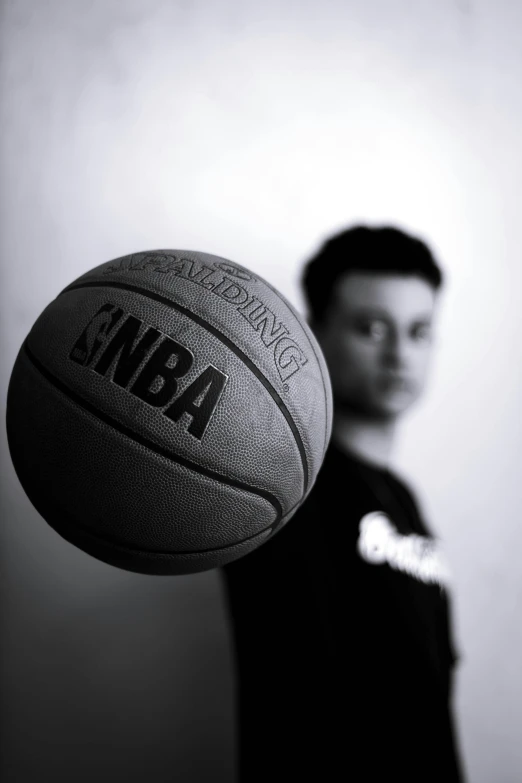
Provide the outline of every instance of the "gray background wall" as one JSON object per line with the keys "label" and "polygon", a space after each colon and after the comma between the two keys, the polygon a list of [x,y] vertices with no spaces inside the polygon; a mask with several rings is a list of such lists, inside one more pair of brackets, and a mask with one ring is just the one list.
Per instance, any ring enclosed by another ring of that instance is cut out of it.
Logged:
{"label": "gray background wall", "polygon": [[[431,525],[444,539],[454,575],[458,642],[463,654],[456,701],[464,759],[473,783],[513,783],[522,779],[522,681],[520,477],[522,365],[520,354],[522,272],[519,211],[522,198],[522,3],[506,0],[243,1],[75,0],[4,0],[1,7],[1,249],[2,405],[10,370],[21,342],[43,307],[68,283],[90,267],[126,252],[161,247],[201,249],[240,261],[268,278],[301,308],[298,274],[302,262],[325,235],[356,219],[394,222],[426,237],[449,275],[432,384],[426,399],[406,420],[394,462],[416,487]],[[2,657],[2,780],[11,782],[108,780],[195,783],[233,781],[233,664],[223,592],[217,572],[174,578],[147,577],[118,571],[75,550],[45,525],[21,490],[10,464],[3,434],[1,555]]]}

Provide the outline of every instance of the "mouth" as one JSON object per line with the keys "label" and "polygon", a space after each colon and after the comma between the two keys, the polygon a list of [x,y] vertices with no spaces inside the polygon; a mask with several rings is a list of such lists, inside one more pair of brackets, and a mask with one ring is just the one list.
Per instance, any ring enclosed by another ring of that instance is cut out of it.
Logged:
{"label": "mouth", "polygon": [[404,376],[389,375],[387,376],[382,376],[379,380],[379,384],[385,391],[392,392],[412,392],[414,389],[414,384],[412,380]]}

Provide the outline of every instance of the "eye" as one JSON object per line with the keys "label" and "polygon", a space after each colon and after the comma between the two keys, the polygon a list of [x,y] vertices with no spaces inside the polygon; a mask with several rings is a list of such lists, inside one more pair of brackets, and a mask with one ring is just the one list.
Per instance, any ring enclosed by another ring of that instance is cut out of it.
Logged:
{"label": "eye", "polygon": [[431,328],[429,324],[417,324],[412,330],[412,336],[414,340],[419,341],[430,341],[432,334]]}
{"label": "eye", "polygon": [[388,333],[388,326],[384,321],[376,319],[372,319],[367,321],[363,321],[359,323],[358,328],[359,333],[374,342],[379,342],[385,339]]}

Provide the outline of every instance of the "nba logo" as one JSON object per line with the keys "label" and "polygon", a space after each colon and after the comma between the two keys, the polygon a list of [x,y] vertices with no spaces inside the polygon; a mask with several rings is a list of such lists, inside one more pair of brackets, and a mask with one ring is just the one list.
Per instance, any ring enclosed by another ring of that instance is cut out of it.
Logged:
{"label": "nba logo", "polygon": [[69,356],[70,359],[83,366],[88,366],[94,358],[110,333],[123,314],[123,310],[109,303],[101,307],[89,322],[74,345]]}

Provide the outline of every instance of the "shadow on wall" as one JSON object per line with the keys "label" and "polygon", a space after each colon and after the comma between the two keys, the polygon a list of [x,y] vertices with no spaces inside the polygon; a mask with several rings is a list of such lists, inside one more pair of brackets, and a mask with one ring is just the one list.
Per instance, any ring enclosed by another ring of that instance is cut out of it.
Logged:
{"label": "shadow on wall", "polygon": [[[63,595],[63,601],[49,601],[47,585],[37,584],[47,576],[39,569],[30,580],[12,579],[8,621],[9,637],[4,647],[3,781],[17,783],[44,779],[59,783],[103,781],[149,783],[230,783],[234,780],[233,737],[233,679],[230,643],[220,576],[217,571],[185,577],[150,578],[131,574],[92,595],[75,600]],[[10,560],[29,568],[26,555],[10,542]],[[16,599],[17,582],[26,584]],[[97,566],[82,563],[87,574]]]}

